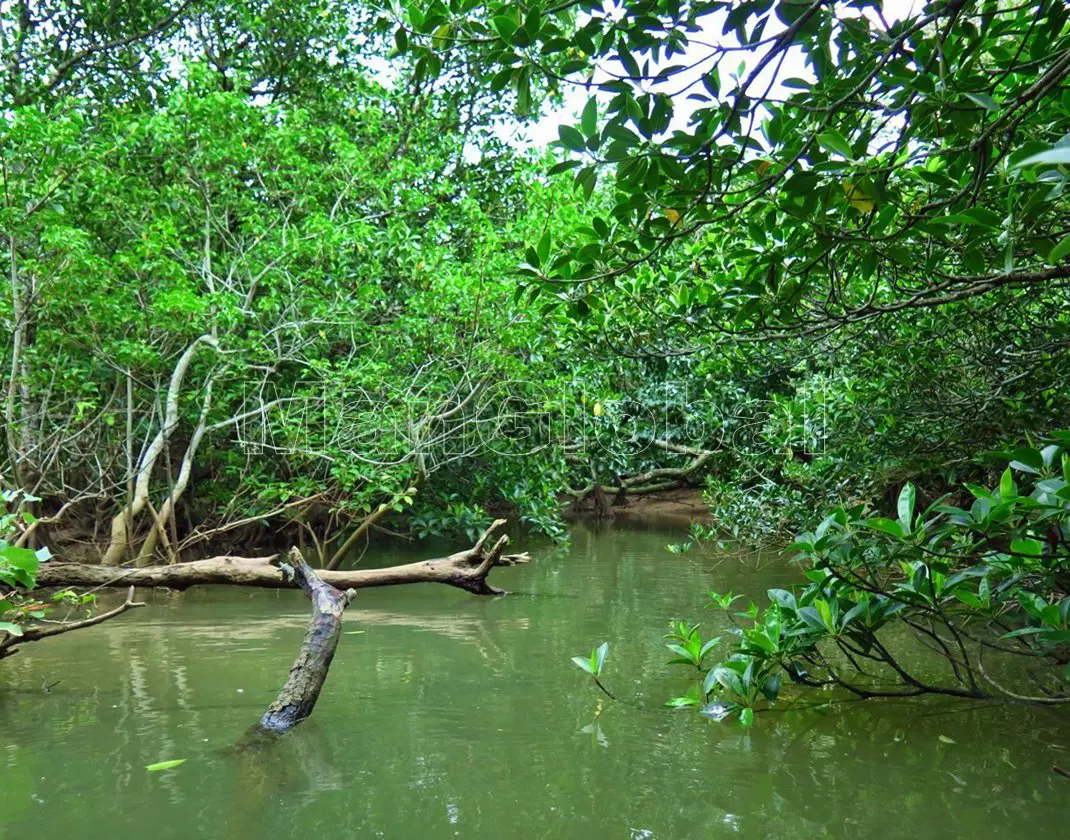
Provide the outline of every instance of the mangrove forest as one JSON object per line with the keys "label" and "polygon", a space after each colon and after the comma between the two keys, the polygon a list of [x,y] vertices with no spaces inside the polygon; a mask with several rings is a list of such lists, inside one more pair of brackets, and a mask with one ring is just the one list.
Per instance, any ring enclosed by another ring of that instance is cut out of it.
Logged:
{"label": "mangrove forest", "polygon": [[1058,838],[1070,823],[1070,6],[1057,0],[0,0],[0,837],[187,838],[623,838]]}

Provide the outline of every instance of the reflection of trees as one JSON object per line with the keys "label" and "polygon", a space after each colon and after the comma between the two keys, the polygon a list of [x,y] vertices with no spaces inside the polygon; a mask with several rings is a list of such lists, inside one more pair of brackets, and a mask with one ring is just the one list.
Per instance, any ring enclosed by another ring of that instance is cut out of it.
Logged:
{"label": "reflection of trees", "polygon": [[[50,804],[77,802],[77,808],[48,810],[51,829],[91,840],[141,836],[148,826],[162,840],[316,837],[325,840],[359,837],[569,838],[872,837],[884,840],[1011,835],[1019,823],[1059,837],[1066,818],[1065,781],[1047,772],[1052,760],[1066,760],[1047,743],[1067,744],[1064,716],[1044,711],[869,701],[818,709],[763,713],[750,733],[662,708],[673,687],[660,637],[669,618],[702,614],[701,593],[716,587],[757,595],[784,575],[784,569],[725,558],[713,566],[662,551],[672,534],[580,529],[567,556],[518,571],[517,596],[480,600],[430,587],[362,592],[348,614],[343,637],[315,717],[258,756],[228,750],[276,694],[307,621],[307,605],[295,594],[191,592],[157,604],[124,626],[105,626],[5,664],[5,677],[15,691],[0,692],[0,726],[8,746],[0,751],[0,805],[22,794],[5,786],[11,773],[30,767],[33,790]],[[580,731],[594,719],[597,698],[567,658],[604,639],[611,644],[606,682],[624,700],[605,704],[597,723],[608,747]],[[0,816],[4,836],[30,836],[39,812],[7,808]],[[147,774],[144,764],[178,756],[190,760],[173,773]],[[48,698],[39,694],[40,674],[61,672],[64,680]]]}

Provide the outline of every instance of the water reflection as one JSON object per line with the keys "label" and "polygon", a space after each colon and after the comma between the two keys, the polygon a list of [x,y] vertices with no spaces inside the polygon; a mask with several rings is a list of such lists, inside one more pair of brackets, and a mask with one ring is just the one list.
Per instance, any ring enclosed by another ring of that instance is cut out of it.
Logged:
{"label": "water reflection", "polygon": [[[439,586],[416,586],[360,592],[315,716],[288,736],[258,749],[234,749],[282,683],[302,635],[308,607],[298,593],[198,590],[177,597],[153,594],[153,607],[83,634],[70,634],[5,660],[0,698],[0,835],[30,837],[42,825],[86,838],[217,838],[362,837],[567,838],[822,837],[937,838],[1038,835],[1062,836],[1070,809],[1070,782],[1049,772],[1054,761],[1070,764],[1064,713],[952,703],[872,702],[813,706],[822,696],[798,694],[799,710],[764,715],[750,733],[665,710],[662,702],[678,687],[658,646],[669,618],[700,617],[707,589],[730,589],[753,596],[792,577],[779,562],[671,555],[663,546],[679,537],[654,531],[579,530],[568,553],[504,573],[502,584],[524,596],[482,600]],[[606,680],[622,702],[605,702],[568,660],[603,639],[612,644]],[[148,774],[144,765],[177,757],[189,760],[174,770]],[[58,677],[64,680],[46,696],[39,686]]]}

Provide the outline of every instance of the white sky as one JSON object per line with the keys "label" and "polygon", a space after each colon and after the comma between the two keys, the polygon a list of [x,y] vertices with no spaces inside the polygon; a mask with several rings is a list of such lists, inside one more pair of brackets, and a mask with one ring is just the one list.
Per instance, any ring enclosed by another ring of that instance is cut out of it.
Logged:
{"label": "white sky", "polygon": [[[581,84],[568,86],[563,106],[551,110],[530,126],[502,126],[500,136],[521,146],[543,148],[558,138],[558,126],[563,123],[575,123],[590,94]],[[732,35],[721,35],[725,14],[717,13],[706,18],[703,32],[692,36],[692,40],[735,46],[739,43]],[[890,24],[910,15],[924,6],[924,0],[885,0],[881,4],[883,16]],[[814,80],[799,49],[789,51],[777,78],[782,79],[794,77]],[[755,51],[742,51],[722,61],[722,90],[731,88],[725,74],[739,62],[747,64],[744,76],[763,54]],[[682,73],[659,88],[668,91],[677,90],[710,70],[712,62],[706,61],[692,71]],[[674,127],[685,128],[692,111],[701,106],[682,97],[675,102]],[[689,64],[699,61],[710,49],[692,43],[691,49],[681,56],[675,56],[663,64]],[[754,91],[764,91],[773,76],[776,62],[772,62],[753,83]],[[784,29],[774,14],[764,35],[768,37]],[[778,84],[773,86],[770,95],[779,96],[786,90]],[[866,9],[866,16],[879,27],[879,20],[872,10]],[[599,94],[600,100],[608,100],[611,95]],[[605,79],[605,74],[596,74],[595,78]]]}

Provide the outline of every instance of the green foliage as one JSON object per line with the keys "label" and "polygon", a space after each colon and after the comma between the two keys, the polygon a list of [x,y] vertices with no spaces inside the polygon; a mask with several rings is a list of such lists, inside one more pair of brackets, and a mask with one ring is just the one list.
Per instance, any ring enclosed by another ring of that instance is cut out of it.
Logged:
{"label": "green foliage", "polygon": [[601,675],[608,652],[608,642],[605,642],[594,648],[588,658],[577,656],[572,657],[572,661],[575,665],[594,677],[597,677]]}
{"label": "green foliage", "polygon": [[[700,670],[700,688],[686,704],[704,702],[707,714],[718,719],[735,713],[747,725],[756,710],[777,700],[784,677],[805,686],[841,688],[861,697],[933,694],[1051,704],[1070,699],[1065,662],[1070,643],[1070,433],[1060,431],[1038,446],[1025,446],[989,454],[1008,463],[995,488],[966,483],[958,492],[921,504],[915,486],[907,482],[899,493],[894,519],[859,506],[835,509],[813,532],[800,534],[791,547],[808,583],[794,590],[771,589],[767,607],[729,615],[737,624],[734,645],[722,661],[707,665],[703,654],[713,642],[702,643],[695,628],[681,624],[674,632],[675,661]],[[928,672],[903,663],[910,644],[924,645],[945,664]],[[730,611],[731,596],[713,595],[716,606]],[[1006,687],[1009,680],[1028,680],[1030,691]],[[1033,663],[1025,675],[1016,666],[1021,659]]]}
{"label": "green foliage", "polygon": [[409,519],[409,524],[417,537],[422,538],[437,534],[450,534],[463,535],[473,541],[489,526],[491,519],[479,505],[468,504],[461,500],[457,494],[452,494],[445,504],[441,503],[415,509]]}
{"label": "green foliage", "polygon": [[34,497],[17,491],[3,491],[0,498],[4,506],[0,511],[0,584],[10,589],[17,587],[31,589],[35,587],[37,572],[41,562],[49,559],[50,553],[47,548],[35,550],[18,546],[15,538],[25,529],[36,521],[34,516],[23,509],[24,505],[38,500]]}
{"label": "green foliage", "polygon": [[[824,4],[732,2],[727,4],[631,3],[518,7],[491,2],[457,9],[433,0],[413,0],[398,12],[409,56],[471,54],[493,89],[529,89],[533,82],[582,84],[590,96],[574,124],[559,128],[560,159],[548,171],[589,198],[587,218],[562,235],[534,240],[519,273],[535,294],[569,313],[582,340],[598,352],[608,345],[661,364],[654,379],[677,376],[713,406],[722,448],[712,465],[707,494],[725,531],[741,539],[766,541],[802,527],[812,509],[872,498],[910,477],[938,487],[971,478],[969,455],[1008,436],[1064,426],[1070,417],[1061,383],[1066,371],[1066,197],[1068,13],[1062,4],[930,3],[894,16],[870,3]],[[683,356],[696,360],[680,377]]]}
{"label": "green foliage", "polygon": [[[208,67],[190,65],[184,86],[173,87],[152,111],[120,106],[89,118],[90,103],[71,100],[51,114],[27,105],[1,118],[9,200],[0,210],[0,226],[13,237],[16,272],[33,291],[33,339],[20,347],[16,450],[55,452],[18,465],[11,473],[43,471],[42,495],[64,497],[58,476],[83,493],[125,486],[126,452],[154,433],[175,360],[202,335],[219,335],[219,351],[195,355],[179,403],[181,435],[203,420],[207,430],[194,462],[201,465],[191,515],[206,527],[271,510],[301,497],[324,497],[341,523],[387,504],[401,514],[413,510],[417,533],[470,533],[488,519],[480,507],[505,502],[535,529],[561,537],[556,501],[563,465],[558,447],[534,459],[499,416],[508,400],[520,412],[571,389],[569,364],[550,352],[562,341],[565,319],[531,318],[507,276],[520,254],[513,243],[547,227],[548,206],[565,225],[570,214],[558,191],[538,182],[532,159],[486,137],[478,161],[465,160],[466,139],[449,130],[465,106],[445,95],[414,110],[410,95],[366,82],[352,84],[329,102],[256,103],[241,91],[221,90]],[[45,393],[52,408],[37,427],[27,419]],[[175,446],[169,474],[178,474],[183,453]],[[14,323],[10,298],[3,299],[0,316]],[[164,493],[170,479],[159,469],[153,485]]]}
{"label": "green foliage", "polygon": [[592,680],[599,690],[612,700],[617,698],[605,687],[600,678],[604,668],[609,649],[609,642],[604,642],[593,649],[588,657],[574,656],[570,659],[576,666],[591,676]]}
{"label": "green foliage", "polygon": [[68,616],[73,610],[90,609],[95,603],[95,594],[76,594],[68,589],[52,594],[50,601],[41,601],[30,593],[36,586],[39,565],[51,558],[49,548],[30,549],[18,545],[17,537],[37,520],[23,506],[39,500],[21,492],[4,491],[0,497],[4,506],[0,511],[0,631],[11,637],[22,637],[26,626],[45,618],[55,607],[66,607]]}
{"label": "green foliage", "polygon": [[596,209],[589,225],[559,245],[554,262],[537,270],[531,280],[547,289],[566,287],[604,325],[620,296],[641,296],[654,317],[691,331],[744,335],[806,332],[992,293],[1018,294],[1065,275],[1060,240],[1066,209],[1065,133],[1070,107],[1064,84],[1070,32],[1065,4],[929,3],[894,19],[866,0],[838,5],[740,0],[728,4],[656,2],[518,7],[492,2],[456,9],[436,0],[418,0],[403,7],[400,23],[410,30],[409,52],[426,55],[431,46],[424,32],[450,32],[437,48],[477,44],[491,83],[523,90],[535,79],[581,83],[593,94],[578,123],[560,127],[561,165],[585,196],[606,179],[610,207]]}

